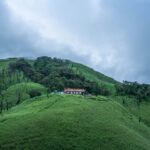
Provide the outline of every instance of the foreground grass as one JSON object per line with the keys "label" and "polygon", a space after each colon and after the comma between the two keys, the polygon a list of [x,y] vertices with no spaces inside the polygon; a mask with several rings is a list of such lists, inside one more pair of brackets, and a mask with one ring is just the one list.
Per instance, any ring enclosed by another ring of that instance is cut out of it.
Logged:
{"label": "foreground grass", "polygon": [[93,98],[92,99],[79,96],[56,95],[52,95],[48,98],[45,96],[29,100],[24,102],[20,105],[12,109],[8,112],[4,114],[0,117],[0,149],[5,150],[13,149],[46,150],[71,150],[75,149],[80,150],[150,150],[150,129],[143,123],[139,124],[138,119],[129,113],[130,112],[117,102],[111,101],[103,97]]}
{"label": "foreground grass", "polygon": [[[150,103],[149,99],[146,101],[141,102],[140,106],[137,105],[137,101],[135,97],[127,96],[112,96],[108,98],[112,100],[119,102],[122,105],[130,112],[138,118],[139,117],[141,117],[142,122],[143,122],[148,126],[150,127]],[[123,105],[123,101],[124,99],[125,103]]]}

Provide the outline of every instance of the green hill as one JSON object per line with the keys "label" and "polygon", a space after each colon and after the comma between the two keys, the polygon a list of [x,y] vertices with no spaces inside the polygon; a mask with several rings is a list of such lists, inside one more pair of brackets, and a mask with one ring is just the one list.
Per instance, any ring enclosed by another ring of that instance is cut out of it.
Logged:
{"label": "green hill", "polygon": [[100,85],[104,85],[106,89],[107,89],[113,93],[113,95],[116,91],[114,86],[118,82],[113,79],[101,73],[94,70],[93,69],[78,63],[72,62],[72,64],[70,64],[70,68],[74,70],[74,72],[78,73],[78,74],[82,75],[87,79],[91,81],[93,81],[99,83]]}
{"label": "green hill", "polygon": [[[57,90],[61,91],[65,88],[67,87],[78,88],[84,88],[90,93],[98,95],[98,94],[105,95],[113,94],[116,92],[115,88],[115,84],[119,83],[113,79],[102,74],[88,67],[81,64],[76,63],[69,60],[65,60],[56,58],[44,57],[40,57],[34,60],[19,58],[21,59],[17,58],[2,60],[0,61],[0,65],[1,71],[3,68],[3,73],[2,71],[0,72],[3,76],[3,78],[7,78],[4,80],[9,80],[9,73],[13,74],[15,77],[16,75],[19,79],[20,75],[17,75],[18,72],[23,74],[23,78],[18,80],[18,82],[24,82],[26,77],[26,80],[30,80],[30,81],[42,84],[47,87],[49,87],[51,91]],[[13,81],[15,80],[14,78]]]}
{"label": "green hill", "polygon": [[[40,57],[33,60],[21,58],[12,58],[4,60],[0,60],[0,150],[22,150],[50,150],[48,149],[57,150],[150,150],[150,85],[146,84],[140,84],[136,82],[130,82],[126,81],[120,83],[111,78],[84,65],[67,60],[47,57]],[[63,94],[58,96],[58,93],[68,87],[73,88],[83,88],[87,91],[84,96],[67,95]]]}
{"label": "green hill", "polygon": [[118,103],[101,97],[93,99],[87,98],[80,96],[52,95],[48,98],[45,96],[28,100],[17,106],[8,112],[3,114],[0,118],[0,149],[5,150],[9,149],[13,150],[28,149],[45,150],[49,149],[58,150],[75,150],[73,149],[82,150],[139,150],[150,150],[150,129],[143,123],[139,124],[138,119]]}
{"label": "green hill", "polygon": [[143,122],[148,126],[150,127],[150,101],[145,101],[141,102],[140,106],[137,105],[137,101],[135,97],[123,96],[111,96],[110,99],[118,102],[121,104],[122,104],[122,101],[125,100],[125,104],[123,106],[134,115],[138,118],[140,115],[142,122]]}
{"label": "green hill", "polygon": [[40,95],[43,94],[47,93],[46,92],[46,88],[43,86],[37,83],[28,82],[26,83],[21,83],[15,84],[11,86],[5,91],[4,96],[6,101],[10,104],[14,106],[16,105],[18,100],[20,100],[19,104],[20,103],[25,100],[30,98],[31,97],[30,93],[35,91],[40,93]]}
{"label": "green hill", "polygon": [[87,76],[87,79],[98,82],[102,82],[107,83],[116,84],[114,83],[118,82],[113,79],[99,72],[95,71],[95,70],[84,65],[78,63],[72,62],[70,67],[76,72],[80,73],[78,74],[83,74],[86,78]]}

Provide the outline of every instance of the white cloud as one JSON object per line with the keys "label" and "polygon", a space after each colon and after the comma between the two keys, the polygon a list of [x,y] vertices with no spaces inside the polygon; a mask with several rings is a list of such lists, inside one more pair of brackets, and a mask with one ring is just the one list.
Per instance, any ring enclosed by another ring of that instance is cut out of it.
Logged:
{"label": "white cloud", "polygon": [[92,15],[93,15],[95,19],[102,13],[103,13],[104,9],[103,11],[102,2],[102,0],[90,0],[91,9],[92,11]]}
{"label": "white cloud", "polygon": [[[129,3],[132,4],[132,3],[125,1],[118,2],[116,0],[112,2],[107,0],[76,0],[72,1],[68,0],[25,0],[5,0],[11,14],[12,21],[17,27],[21,27],[23,30],[27,30],[36,34],[39,37],[31,43],[36,47],[44,47],[40,53],[44,52],[48,54],[53,52],[51,51],[57,51],[57,53],[63,53],[74,54],[80,58],[81,57],[85,59],[80,61],[85,63],[103,72],[120,80],[131,78],[131,75],[135,76],[139,67],[135,65],[137,60],[131,55],[135,52],[130,40],[135,39],[130,34],[134,28],[133,24],[130,24],[131,20],[134,23],[137,14],[132,13],[132,8],[129,8]],[[65,50],[64,47],[68,47]]]}
{"label": "white cloud", "polygon": [[29,2],[28,0],[25,2],[27,3],[20,3],[22,2],[17,0],[13,0],[11,1],[7,1],[7,4],[9,8],[14,16],[16,20],[18,20],[22,22],[27,26],[38,32],[42,39],[49,40],[53,40],[57,42],[57,44],[62,44],[71,47],[71,50],[79,54],[80,55],[86,55],[93,50],[93,53],[95,48],[91,46],[86,43],[82,42],[82,39],[81,39],[75,35],[72,34],[71,31],[68,31],[59,20],[53,16],[49,15],[48,18],[45,17],[42,12],[43,11],[39,9],[39,7],[44,4],[41,2],[39,6],[36,5],[36,7],[31,7],[31,5],[35,1],[34,0],[30,1],[31,2],[32,2],[31,4]]}
{"label": "white cloud", "polygon": [[[41,40],[49,41],[53,40],[55,42],[59,45],[65,45],[69,47],[70,47],[69,51],[71,50],[72,51],[78,55],[88,57],[88,65],[90,65],[96,68],[99,67],[102,71],[106,71],[115,67],[117,64],[119,60],[116,53],[114,49],[109,47],[113,46],[111,41],[110,40],[107,36],[103,37],[99,36],[97,37],[103,40],[102,38],[106,39],[105,43],[104,43],[100,45],[96,46],[93,44],[95,41],[91,41],[86,39],[79,33],[76,34],[70,30],[61,22],[59,20],[54,14],[54,12],[49,13],[47,16],[44,14],[46,12],[50,9],[51,9],[51,7],[44,5],[47,4],[42,1],[38,1],[38,3],[37,4],[35,0],[26,0],[25,2],[20,0],[10,0],[12,1],[6,0],[7,4],[12,13],[15,20],[19,20],[19,23],[22,23],[29,28],[38,33],[41,38]],[[94,11],[94,15],[98,16],[101,8],[100,9],[101,0],[90,0],[90,1],[92,5],[92,10]],[[92,31],[94,26],[89,27],[90,20],[88,20],[87,23],[88,28]],[[80,29],[84,31],[84,27]],[[91,36],[87,34],[88,38]],[[50,49],[45,50],[49,52]],[[43,14],[43,9],[44,8],[45,10]],[[52,3],[48,3],[52,5],[54,4]],[[64,18],[65,20],[65,15]],[[94,39],[97,40],[99,39]]]}

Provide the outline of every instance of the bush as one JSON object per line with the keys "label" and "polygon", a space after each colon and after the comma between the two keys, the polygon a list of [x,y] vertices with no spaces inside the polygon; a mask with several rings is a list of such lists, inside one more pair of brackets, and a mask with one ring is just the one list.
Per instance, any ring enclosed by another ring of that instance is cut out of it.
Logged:
{"label": "bush", "polygon": [[41,96],[41,92],[40,92],[36,90],[32,90],[29,92],[30,98],[38,97],[36,96]]}

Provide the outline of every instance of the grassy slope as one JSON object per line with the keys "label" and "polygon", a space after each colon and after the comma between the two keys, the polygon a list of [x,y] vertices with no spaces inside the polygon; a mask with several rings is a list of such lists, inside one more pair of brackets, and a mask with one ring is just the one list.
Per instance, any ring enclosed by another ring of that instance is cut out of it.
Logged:
{"label": "grassy slope", "polygon": [[48,98],[45,96],[26,101],[20,105],[14,108],[0,117],[0,149],[4,150],[11,149],[19,149],[32,149],[41,150],[48,149],[59,150],[66,149],[71,150],[75,149],[80,150],[150,150],[150,129],[145,125],[143,123],[139,124],[137,119],[132,115],[123,107],[119,103],[112,101],[110,101],[103,97],[98,97],[97,100],[90,99],[79,96],[52,95]]}
{"label": "grassy slope", "polygon": [[118,82],[113,79],[107,76],[105,76],[105,75],[90,68],[81,64],[77,63],[71,63],[73,64],[69,66],[77,73],[82,75],[87,79],[91,81],[94,81],[100,84],[102,84],[106,86],[106,88],[107,88],[113,92],[111,93],[115,93],[114,83],[115,84]]}
{"label": "grassy slope", "polygon": [[142,120],[146,125],[150,127],[150,100],[149,102],[147,101],[141,103],[140,107],[138,107],[136,101],[134,97],[120,96],[114,96],[109,98],[112,98],[110,99],[117,101],[122,104],[122,100],[124,99],[125,100],[125,104],[124,105],[126,108],[127,109],[133,114],[138,117],[140,116]]}
{"label": "grassy slope", "polygon": [[144,120],[145,124],[147,124],[150,128],[150,103],[146,102],[142,103],[140,110],[140,114],[142,119],[143,122]]}

